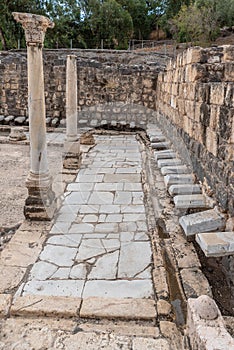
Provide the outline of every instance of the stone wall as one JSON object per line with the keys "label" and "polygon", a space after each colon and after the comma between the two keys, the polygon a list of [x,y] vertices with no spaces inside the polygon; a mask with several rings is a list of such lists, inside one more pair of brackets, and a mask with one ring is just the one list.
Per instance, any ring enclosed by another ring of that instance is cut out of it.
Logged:
{"label": "stone wall", "polygon": [[[65,73],[66,55],[71,54],[77,55],[78,77],[78,95],[79,123],[83,126],[87,125],[96,126],[108,123],[132,124],[144,128],[148,122],[158,122],[172,141],[186,161],[190,163],[199,180],[207,182],[214,192],[215,197],[223,209],[234,215],[234,176],[233,163],[234,123],[233,119],[234,105],[234,46],[225,46],[206,49],[192,48],[177,56],[177,60],[169,62],[164,73],[167,59],[156,53],[139,53],[116,51],[78,50],[54,50],[44,51],[45,96],[48,125],[64,125],[65,111]],[[13,114],[12,124],[17,116],[27,116],[27,57],[25,51],[0,52],[0,122],[6,122],[1,115],[8,116]]]}
{"label": "stone wall", "polygon": [[234,53],[234,46],[225,46],[206,49],[192,48],[177,56],[177,60],[169,63],[164,73],[160,73],[158,77],[156,107],[158,122],[183,155],[183,150],[187,150],[184,154],[185,161],[190,161],[199,180],[207,182],[214,192],[214,195],[224,210],[228,210],[233,216],[234,212],[234,170],[233,166],[234,156]]}
{"label": "stone wall", "polygon": [[[98,126],[104,120],[113,120],[125,122],[134,122],[140,126],[145,126],[149,109],[154,109],[155,105],[156,85],[158,72],[165,67],[165,58],[159,54],[138,53],[114,51],[58,50],[44,51],[44,62],[45,92],[47,121],[56,126],[65,116],[65,99],[66,77],[65,72],[66,58],[69,53],[77,56],[78,76],[78,99],[79,119],[85,124],[89,125],[95,121]],[[1,77],[0,88],[0,114],[5,116],[12,115],[16,117],[21,116],[27,116],[27,56],[26,51],[0,52],[0,73]]]}

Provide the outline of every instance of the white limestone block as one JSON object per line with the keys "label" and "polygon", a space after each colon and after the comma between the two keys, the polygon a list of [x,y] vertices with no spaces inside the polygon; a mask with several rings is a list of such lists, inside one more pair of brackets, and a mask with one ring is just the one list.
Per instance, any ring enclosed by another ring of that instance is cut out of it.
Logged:
{"label": "white limestone block", "polygon": [[171,196],[180,195],[200,194],[201,194],[201,189],[200,185],[196,184],[174,184],[176,185],[171,185],[168,190],[168,191]]}
{"label": "white limestone block", "polygon": [[225,224],[225,217],[215,209],[209,209],[211,210],[201,211],[203,212],[194,213],[189,215],[183,216],[179,219],[179,222],[183,229],[187,237],[188,236],[193,235],[200,232],[211,232],[217,230],[221,230],[224,228]]}
{"label": "white limestone block", "polygon": [[170,166],[163,166],[161,169],[161,174],[165,176],[165,175],[174,174],[187,174],[189,171],[188,167],[185,165],[172,165]]}
{"label": "white limestone block", "polygon": [[167,159],[176,158],[176,154],[173,150],[169,149],[170,150],[166,150],[156,151],[154,153],[155,159],[156,161],[160,159]]}
{"label": "white limestone block", "polygon": [[163,141],[165,142],[161,142],[151,143],[151,147],[154,149],[165,149],[169,148],[171,144],[169,143],[171,142]]}
{"label": "white limestone block", "polygon": [[195,208],[205,208],[209,205],[208,204],[205,197],[203,195],[197,194],[191,194],[189,195],[177,195],[174,197],[174,201],[175,207],[180,209]]}
{"label": "white limestone block", "polygon": [[193,184],[194,182],[194,175],[192,174],[169,174],[164,177],[164,181],[167,188],[172,185],[179,184]]}
{"label": "white limestone block", "polygon": [[196,235],[196,240],[199,245],[207,257],[216,257],[234,254],[234,232],[210,232],[208,233],[200,233]]}
{"label": "white limestone block", "polygon": [[177,158],[173,158],[175,159],[160,159],[157,161],[159,169],[160,168],[167,166],[173,166],[182,165],[182,163],[181,159]]}

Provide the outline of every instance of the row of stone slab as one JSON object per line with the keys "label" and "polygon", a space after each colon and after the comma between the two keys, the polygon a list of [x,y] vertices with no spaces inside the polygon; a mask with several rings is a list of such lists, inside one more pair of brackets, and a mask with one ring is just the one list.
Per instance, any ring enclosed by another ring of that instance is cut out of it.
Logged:
{"label": "row of stone slab", "polygon": [[159,128],[150,126],[148,134],[157,164],[164,178],[165,185],[169,193],[173,198],[175,208],[180,209],[195,209],[201,211],[191,214],[185,215],[180,217],[179,222],[188,240],[195,237],[197,242],[207,257],[214,257],[234,254],[234,232],[222,232],[225,228],[225,215],[221,214],[216,207],[214,209],[214,201],[202,193],[202,189],[200,185],[195,183],[195,178],[194,174],[190,172],[188,166],[184,165],[181,160],[173,150],[170,143],[166,139]]}

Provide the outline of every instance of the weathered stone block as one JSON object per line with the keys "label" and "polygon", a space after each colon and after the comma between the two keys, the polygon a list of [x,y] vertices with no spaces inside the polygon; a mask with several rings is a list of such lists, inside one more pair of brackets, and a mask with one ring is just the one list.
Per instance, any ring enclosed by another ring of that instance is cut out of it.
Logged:
{"label": "weathered stone block", "polygon": [[208,233],[202,233],[196,234],[196,240],[199,245],[207,257],[216,257],[234,254],[234,232],[210,232]]}
{"label": "weathered stone block", "polygon": [[164,141],[166,142],[161,142],[151,143],[151,147],[154,149],[160,150],[164,150],[169,148],[171,144],[169,143],[171,142],[168,142]]}
{"label": "weathered stone block", "polygon": [[193,47],[195,48],[191,48],[187,49],[186,59],[186,63],[184,62],[186,64],[197,63],[202,61],[203,54],[203,50],[199,47]]}
{"label": "weathered stone block", "polygon": [[180,273],[181,273],[182,282],[186,298],[194,298],[199,297],[199,296],[204,294],[212,297],[212,292],[210,287],[208,281],[200,269],[195,267],[196,268],[190,268],[182,269]]}
{"label": "weathered stone block", "polygon": [[155,301],[148,299],[121,299],[105,298],[92,297],[84,299],[81,307],[80,314],[81,317],[90,318],[107,318],[111,319],[116,318],[132,320],[136,319],[147,320],[154,320],[157,315],[156,310]]}
{"label": "weathered stone block", "polygon": [[170,175],[166,175],[164,178],[165,185],[168,187],[174,184],[193,184],[194,182],[194,176],[191,174],[168,174]]}
{"label": "weathered stone block", "polygon": [[225,64],[224,79],[225,81],[232,82],[234,81],[234,63],[227,63]]}
{"label": "weathered stone block", "polygon": [[181,159],[177,158],[172,158],[174,159],[159,159],[157,163],[158,163],[158,167],[160,168],[168,166],[174,166],[181,165],[182,163]]}
{"label": "weathered stone block", "polygon": [[186,216],[182,216],[179,220],[179,222],[183,229],[186,235],[186,236],[190,236],[200,232],[210,232],[216,230],[220,230],[224,228],[225,226],[225,216],[220,213],[216,210],[214,209],[213,209],[201,212],[192,214]]}
{"label": "weathered stone block", "polygon": [[156,161],[160,159],[171,159],[176,157],[176,153],[173,150],[169,149],[170,150],[166,150],[158,151],[154,152],[155,159]]}
{"label": "weathered stone block", "polygon": [[213,104],[218,105],[222,105],[224,101],[224,99],[225,85],[221,83],[212,83],[210,86],[210,103]]}
{"label": "weathered stone block", "polygon": [[189,170],[187,166],[185,165],[176,165],[178,166],[174,165],[175,166],[171,165],[172,166],[167,165],[169,166],[163,166],[161,169],[161,171],[162,175],[175,174],[185,174],[189,172]]}
{"label": "weathered stone block", "polygon": [[171,185],[168,190],[171,196],[180,195],[201,194],[201,189],[200,185],[194,184],[196,185],[190,184],[178,184],[176,185]]}
{"label": "weathered stone block", "polygon": [[187,333],[189,337],[192,349],[197,350],[202,349],[206,350],[213,349],[219,350],[228,349],[234,349],[234,340],[225,328],[224,321],[220,312],[217,306],[214,301],[206,295],[202,295],[197,299],[188,299]]}
{"label": "weathered stone block", "polygon": [[207,203],[205,196],[204,196],[200,194],[191,194],[189,195],[176,195],[173,200],[174,200],[175,207],[179,209],[200,208],[209,208],[209,203]]}

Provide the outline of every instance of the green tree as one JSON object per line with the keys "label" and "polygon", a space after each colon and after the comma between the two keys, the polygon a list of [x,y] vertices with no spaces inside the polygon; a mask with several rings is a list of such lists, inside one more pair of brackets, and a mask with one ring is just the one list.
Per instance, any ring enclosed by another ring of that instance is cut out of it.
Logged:
{"label": "green tree", "polygon": [[52,31],[48,31],[45,40],[45,47],[50,47],[57,48],[61,47],[66,48],[70,47],[71,40],[74,47],[78,47],[82,39],[80,33],[80,6],[78,0],[44,0],[44,7],[46,15],[51,18],[55,22],[55,26]]}
{"label": "green tree", "polygon": [[133,24],[132,19],[130,15],[117,1],[113,0],[105,0],[97,6],[91,10],[91,13],[89,18],[90,30],[95,38],[97,48],[100,44],[102,39],[104,43],[104,47],[109,48],[128,48],[128,42],[132,35],[133,29]]}
{"label": "green tree", "polygon": [[178,42],[191,42],[197,44],[206,44],[210,42],[216,38],[219,31],[218,20],[218,16],[215,8],[209,4],[209,0],[205,3],[197,2],[189,6],[183,6],[177,15],[170,21],[171,27],[171,31]]}
{"label": "green tree", "polygon": [[129,13],[132,19],[134,31],[134,38],[139,39],[147,39],[150,32],[150,18],[149,16],[147,4],[145,0],[117,0],[117,1],[123,8],[125,10]]}
{"label": "green tree", "polygon": [[17,41],[20,40],[22,45],[23,43],[24,33],[21,25],[17,23],[13,20],[12,12],[29,12],[36,13],[40,12],[40,6],[38,2],[36,5],[34,1],[26,0],[1,0],[0,9],[0,50],[6,50],[12,48],[17,48]]}

